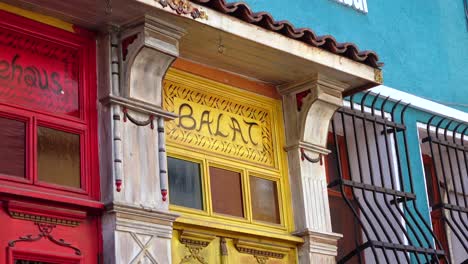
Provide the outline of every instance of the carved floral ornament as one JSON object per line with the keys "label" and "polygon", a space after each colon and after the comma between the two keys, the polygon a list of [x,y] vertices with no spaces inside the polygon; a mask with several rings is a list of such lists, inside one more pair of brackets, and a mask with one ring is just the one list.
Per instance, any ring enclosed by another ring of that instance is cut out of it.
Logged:
{"label": "carved floral ornament", "polygon": [[19,239],[9,241],[8,246],[11,247],[15,247],[16,243],[23,242],[34,242],[38,241],[42,239],[47,239],[53,243],[60,246],[69,248],[73,250],[74,250],[75,254],[79,256],[83,255],[82,254],[81,250],[78,248],[67,242],[63,239],[57,239],[51,234],[56,225],[53,224],[36,222],[35,224],[37,225],[39,230],[39,234],[35,236],[31,235],[27,235],[17,238]]}
{"label": "carved floral ornament", "polygon": [[189,14],[191,15],[193,19],[201,18],[202,19],[208,19],[208,17],[205,11],[201,11],[197,8],[192,6],[192,4],[187,0],[157,0],[161,6],[166,7],[168,6],[178,14],[180,15],[184,14],[185,15]]}
{"label": "carved floral ornament", "polygon": [[214,235],[204,234],[195,232],[187,231],[183,231],[179,237],[180,242],[186,246],[189,252],[180,262],[179,264],[188,263],[192,263],[191,261],[193,260],[199,263],[204,264],[209,264],[206,260],[201,254],[204,248],[206,248],[209,244],[215,237]]}

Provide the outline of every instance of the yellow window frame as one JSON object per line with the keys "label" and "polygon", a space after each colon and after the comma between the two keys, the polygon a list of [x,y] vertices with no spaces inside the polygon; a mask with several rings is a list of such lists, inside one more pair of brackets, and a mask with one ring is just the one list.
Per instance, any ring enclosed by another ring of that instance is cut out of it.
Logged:
{"label": "yellow window frame", "polygon": [[[245,229],[251,229],[260,232],[272,232],[284,234],[294,230],[292,218],[292,208],[286,204],[292,204],[287,169],[286,154],[284,150],[284,133],[281,101],[263,96],[247,91],[210,80],[175,69],[170,69],[165,78],[165,86],[173,83],[208,90],[215,95],[227,94],[231,97],[244,100],[248,103],[258,105],[271,110],[272,116],[271,127],[272,139],[275,155],[275,161],[273,166],[267,166],[214,153],[197,149],[168,139],[167,144],[168,156],[199,163],[201,167],[203,211],[170,204],[169,209],[182,215],[175,221],[182,224],[199,225],[207,225],[211,227],[233,231]],[[209,169],[209,165],[241,173],[244,214],[244,218],[214,213],[212,208]],[[253,219],[250,189],[250,176],[252,176],[276,182],[280,220],[280,224],[258,221]]]}

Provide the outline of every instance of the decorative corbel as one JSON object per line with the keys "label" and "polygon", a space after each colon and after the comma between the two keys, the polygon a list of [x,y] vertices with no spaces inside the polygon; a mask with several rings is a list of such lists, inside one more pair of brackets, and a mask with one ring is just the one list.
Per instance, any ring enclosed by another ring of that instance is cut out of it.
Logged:
{"label": "decorative corbel", "polygon": [[[111,105],[113,113],[114,169],[116,191],[120,192],[123,186],[122,165],[123,161],[122,154],[122,124],[128,121],[138,126],[148,126],[153,130],[156,122],[158,126],[158,136],[161,143],[159,147],[160,163],[161,168],[160,173],[161,196],[163,201],[167,201],[167,183],[166,162],[164,138],[160,131],[163,130],[164,120],[172,120],[177,116],[162,109],[162,82],[165,74],[172,63],[179,55],[179,39],[186,33],[182,29],[169,23],[150,16],[144,16],[118,29],[113,30],[111,34],[111,60],[112,92],[105,98],[101,99],[101,103]],[[135,113],[146,115],[147,118],[135,118]]]}
{"label": "decorative corbel", "polygon": [[191,259],[203,264],[209,264],[201,254],[201,251],[209,245],[211,241],[217,237],[212,235],[195,232],[183,230],[179,238],[180,242],[186,246],[190,253],[184,257],[180,262],[180,264],[185,263],[191,263]]}
{"label": "decorative corbel", "polygon": [[126,98],[147,102],[157,107],[162,107],[162,80],[167,70],[175,59],[179,56],[179,40],[186,33],[183,29],[169,23],[150,16],[145,16],[124,26],[121,37],[122,43],[122,63],[121,68],[122,76],[121,80],[122,96]]}
{"label": "decorative corbel", "polygon": [[[331,152],[326,148],[330,121],[336,110],[342,106],[342,94],[350,86],[318,73],[308,80],[278,87],[278,90],[283,97],[286,134],[286,140],[289,165],[289,172],[291,176],[291,186],[294,204],[295,226],[300,231],[296,234],[306,241],[312,240],[312,244],[318,247],[301,247],[299,255],[300,263],[312,263],[321,262],[327,259],[332,263],[336,254],[336,247],[325,250],[320,249],[322,244],[336,243],[339,238],[337,234],[332,233],[327,191],[326,173],[323,165],[323,158]],[[318,243],[314,242],[317,237],[325,237],[333,242]]]}
{"label": "decorative corbel", "polygon": [[253,256],[259,264],[265,264],[271,258],[282,259],[289,253],[290,249],[286,247],[257,242],[237,239],[235,242],[235,247],[240,253],[249,254]]}

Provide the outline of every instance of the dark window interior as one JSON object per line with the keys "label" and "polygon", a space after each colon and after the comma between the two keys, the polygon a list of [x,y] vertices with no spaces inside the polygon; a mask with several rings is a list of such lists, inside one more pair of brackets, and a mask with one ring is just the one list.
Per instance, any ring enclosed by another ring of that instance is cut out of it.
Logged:
{"label": "dark window interior", "polygon": [[1,117],[0,118],[0,173],[5,175],[18,177],[25,178],[25,148],[26,124],[23,122]]}
{"label": "dark window interior", "polygon": [[170,203],[176,205],[182,206],[195,209],[203,210],[202,196],[200,164],[188,161],[170,157],[168,157],[168,170]]}

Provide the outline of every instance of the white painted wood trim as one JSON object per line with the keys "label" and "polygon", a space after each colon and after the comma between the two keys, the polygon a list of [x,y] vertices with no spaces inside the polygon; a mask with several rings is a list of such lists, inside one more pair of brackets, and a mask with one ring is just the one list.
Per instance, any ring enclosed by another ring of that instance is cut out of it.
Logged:
{"label": "white painted wood trim", "polygon": [[[208,19],[198,19],[194,21],[260,44],[282,51],[291,55],[296,56],[351,75],[373,82],[375,82],[375,70],[373,67],[354,61],[350,59],[310,45],[287,37],[252,24],[250,24],[234,17],[229,16],[194,3],[189,3],[199,10],[206,12]],[[157,1],[151,0],[135,0],[146,5],[177,15],[176,11],[169,8],[163,8]],[[191,19],[190,15],[181,15]]]}
{"label": "white painted wood trim", "polygon": [[371,89],[373,93],[379,93],[383,96],[390,96],[391,99],[396,100],[402,100],[403,103],[411,103],[412,108],[413,107],[429,113],[433,113],[441,116],[450,117],[461,121],[468,122],[468,113],[452,108],[448,106],[419,97],[415,95],[382,85],[376,87]]}

